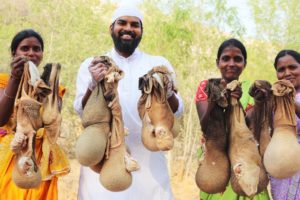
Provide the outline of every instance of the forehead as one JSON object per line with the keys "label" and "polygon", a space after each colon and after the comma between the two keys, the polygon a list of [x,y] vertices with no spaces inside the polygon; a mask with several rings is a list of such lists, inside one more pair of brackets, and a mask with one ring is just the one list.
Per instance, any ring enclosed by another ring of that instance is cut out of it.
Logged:
{"label": "forehead", "polygon": [[293,56],[289,55],[286,55],[278,59],[278,63],[277,65],[279,66],[293,64],[300,64],[300,63],[299,63],[295,60]]}
{"label": "forehead", "polygon": [[30,37],[23,39],[19,44],[18,46],[31,45],[36,45],[41,46],[41,45],[39,41],[36,37]]}
{"label": "forehead", "polygon": [[236,55],[237,54],[242,55],[242,53],[240,49],[234,46],[229,46],[225,48],[224,48],[221,55],[227,54],[225,55],[231,54],[235,54]]}
{"label": "forehead", "polygon": [[130,23],[134,22],[139,23],[141,23],[140,19],[138,17],[132,16],[122,16],[118,18],[117,17],[116,22],[121,21],[125,21]]}

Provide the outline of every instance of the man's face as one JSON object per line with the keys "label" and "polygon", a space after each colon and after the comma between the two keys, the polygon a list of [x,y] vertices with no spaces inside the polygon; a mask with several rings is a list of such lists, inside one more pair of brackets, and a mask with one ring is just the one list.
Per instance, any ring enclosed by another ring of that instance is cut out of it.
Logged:
{"label": "man's face", "polygon": [[110,26],[110,31],[115,47],[119,52],[124,53],[130,55],[132,54],[138,45],[142,37],[142,26],[141,22],[138,17],[127,16],[123,16],[119,18]]}

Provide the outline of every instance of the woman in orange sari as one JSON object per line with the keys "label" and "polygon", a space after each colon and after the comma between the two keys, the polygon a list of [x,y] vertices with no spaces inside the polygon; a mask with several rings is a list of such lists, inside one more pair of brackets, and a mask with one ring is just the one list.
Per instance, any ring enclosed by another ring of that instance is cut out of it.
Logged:
{"label": "woman in orange sari", "polygon": [[[23,72],[24,65],[27,60],[31,61],[37,66],[42,62],[44,46],[43,40],[39,33],[31,29],[25,29],[15,35],[11,43],[11,52],[12,58],[10,75],[8,74],[0,74],[0,157],[0,193],[1,199],[28,200],[33,200],[37,199],[46,200],[54,200],[58,199],[57,176],[67,174],[70,170],[69,164],[67,158],[61,149],[57,146],[50,146],[43,128],[39,129],[36,136],[36,155],[38,164],[42,174],[42,183],[37,188],[29,189],[22,189],[17,187],[12,180],[12,173],[15,163],[15,155],[11,149],[16,149],[25,146],[27,142],[26,138],[21,136],[16,138],[14,138],[16,123],[14,119],[15,115],[14,110],[15,99],[19,85]],[[60,97],[62,97],[66,89],[60,87]]]}

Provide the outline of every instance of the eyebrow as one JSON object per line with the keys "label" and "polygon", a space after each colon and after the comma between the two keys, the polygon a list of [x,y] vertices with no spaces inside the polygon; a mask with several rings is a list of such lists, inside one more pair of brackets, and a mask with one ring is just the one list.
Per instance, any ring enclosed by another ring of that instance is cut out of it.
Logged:
{"label": "eyebrow", "polygon": [[117,22],[124,22],[132,24],[136,24],[141,25],[140,21],[134,21],[130,22],[124,19],[118,19]]}

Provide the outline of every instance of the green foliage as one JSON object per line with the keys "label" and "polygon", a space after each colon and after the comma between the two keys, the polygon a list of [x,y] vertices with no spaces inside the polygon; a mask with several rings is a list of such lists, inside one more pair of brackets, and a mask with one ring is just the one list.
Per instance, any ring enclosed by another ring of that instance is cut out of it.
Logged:
{"label": "green foliage", "polygon": [[279,52],[283,48],[287,48],[294,49],[298,51],[300,50],[300,11],[300,5],[298,0],[292,0],[288,1],[284,0],[266,0],[264,1],[254,0],[249,1],[255,21],[258,35],[261,38],[267,40],[271,43],[277,46]]}

